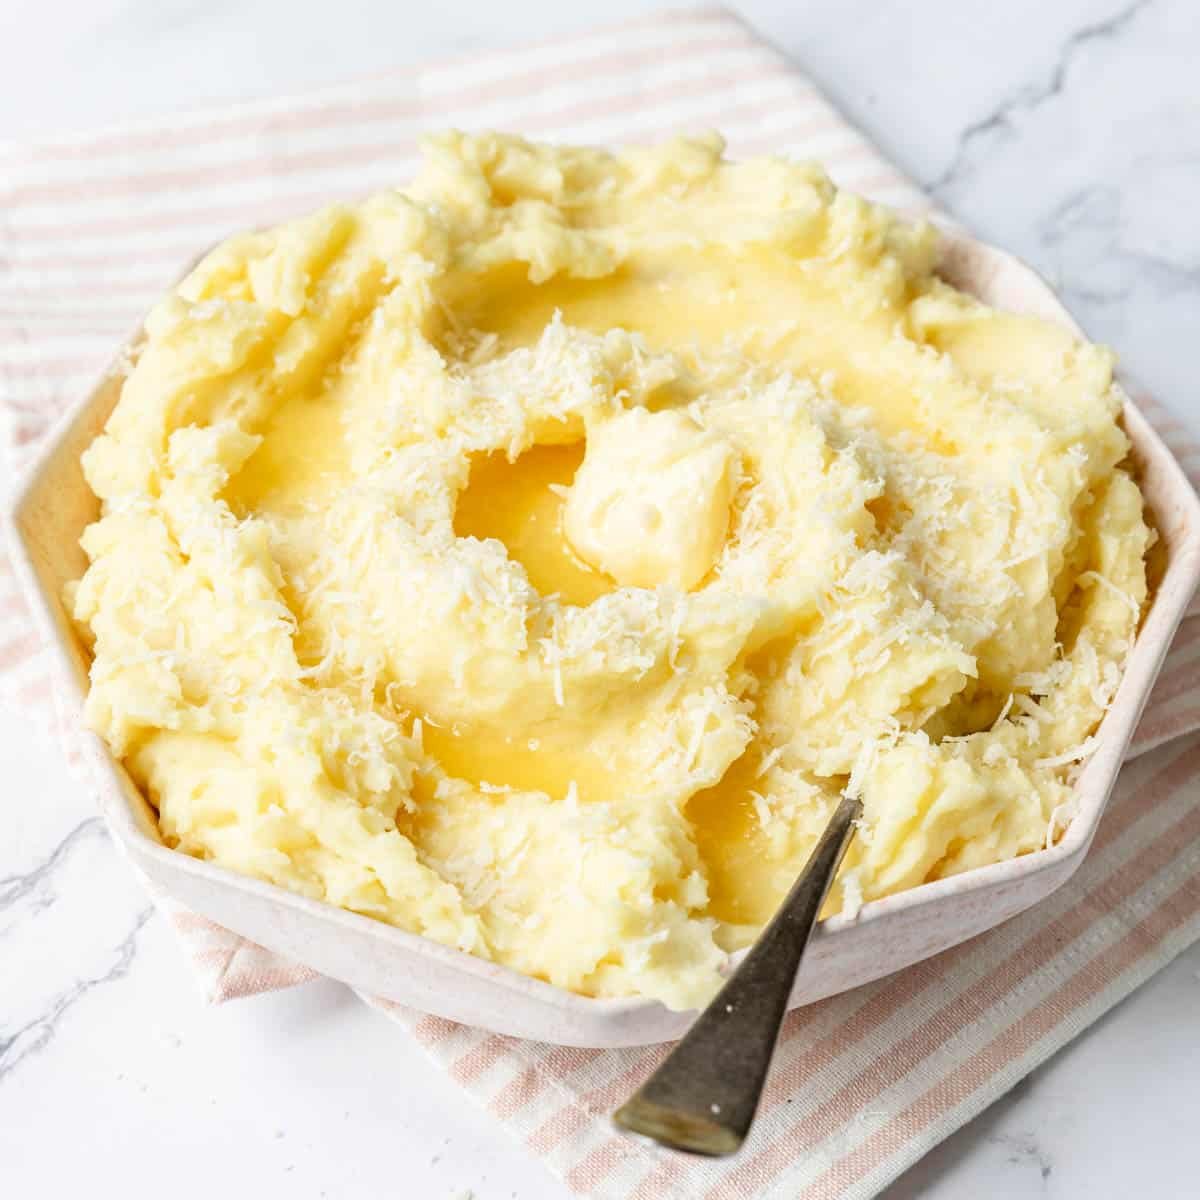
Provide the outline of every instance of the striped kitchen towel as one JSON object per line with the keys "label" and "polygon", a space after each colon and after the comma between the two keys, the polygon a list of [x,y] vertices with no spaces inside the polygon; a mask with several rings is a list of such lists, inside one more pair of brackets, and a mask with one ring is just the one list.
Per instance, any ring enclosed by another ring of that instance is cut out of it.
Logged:
{"label": "striped kitchen towel", "polygon": [[[143,310],[192,257],[233,229],[277,221],[334,198],[350,197],[404,181],[414,170],[416,137],[428,127],[501,127],[549,138],[590,142],[648,141],[675,132],[720,127],[734,156],[773,151],[822,160],[840,184],[913,212],[928,211],[929,203],[827,104],[798,70],[723,10],[675,13],[514,50],[475,56],[286,99],[150,120],[97,134],[60,138],[0,152],[0,387],[14,464],[26,460],[56,416],[79,398]],[[799,1010],[787,1022],[760,1121],[742,1154],[730,1163],[671,1157],[613,1136],[608,1113],[660,1060],[664,1050],[586,1051],[520,1042],[372,1001],[422,1042],[446,1070],[578,1193],[601,1198],[869,1197],[1200,936],[1200,737],[1200,673],[1200,615],[1194,609],[1179,634],[1089,858],[1072,881],[1034,911],[892,978]],[[160,898],[214,1000],[291,985],[313,975]],[[0,561],[0,682],[23,710],[53,713],[54,681],[8,564]],[[1145,399],[1142,405],[1194,478],[1200,475],[1200,450],[1179,423]],[[59,722],[65,748],[72,755],[72,733]]]}

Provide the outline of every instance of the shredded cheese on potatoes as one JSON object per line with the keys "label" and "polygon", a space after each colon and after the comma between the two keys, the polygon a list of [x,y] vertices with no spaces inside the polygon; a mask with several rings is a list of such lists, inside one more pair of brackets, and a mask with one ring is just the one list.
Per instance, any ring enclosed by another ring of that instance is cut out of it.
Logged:
{"label": "shredded cheese on potatoes", "polygon": [[715,137],[614,153],[450,133],[431,140],[414,185],[225,242],[155,308],[112,419],[83,460],[103,513],[82,538],[91,565],[68,599],[94,654],[86,714],[153,801],[168,845],[591,995],[646,995],[683,1008],[712,996],[726,952],[749,941],[781,900],[842,793],[861,796],[865,818],[830,904],[836,910],[1043,847],[1070,810],[1070,781],[1113,694],[1147,595],[1143,499],[1127,471],[1110,355],[1045,322],[992,310],[938,280],[936,233],[835,189],[819,168],[772,159],[730,164]]}

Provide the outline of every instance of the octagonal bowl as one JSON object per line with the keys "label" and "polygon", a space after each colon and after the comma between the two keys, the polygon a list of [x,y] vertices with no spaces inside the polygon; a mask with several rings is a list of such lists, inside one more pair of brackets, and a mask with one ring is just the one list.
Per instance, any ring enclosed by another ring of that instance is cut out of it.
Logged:
{"label": "octagonal bowl", "polygon": [[[101,430],[119,395],[122,377],[115,367],[66,415],[17,489],[6,516],[14,561],[31,603],[58,659],[68,719],[78,724],[102,814],[112,834],[153,883],[181,903],[262,946],[371,994],[495,1032],[568,1045],[602,1047],[655,1043],[680,1036],[695,1014],[675,1012],[652,1000],[587,998],[377,921],[306,898],[170,849],[162,842],[152,807],[98,737],[82,729],[82,706],[87,686],[88,655],[62,606],[63,584],[80,576],[86,564],[78,543],[83,529],[98,516],[98,503],[83,479],[79,455]],[[1162,542],[1165,564],[1115,698],[1098,731],[1096,748],[1077,780],[1077,814],[1060,840],[1048,849],[944,879],[864,905],[856,917],[834,916],[816,929],[792,993],[791,1006],[799,1006],[883,977],[973,937],[1037,903],[1069,879],[1087,853],[1141,711],[1200,575],[1200,502],[1179,466],[1140,412],[1127,400],[1123,412],[1138,477]],[[945,233],[940,272],[944,278],[997,308],[1034,314],[1080,332],[1044,282],[1015,258],[956,233]],[[116,360],[123,361],[137,339]]]}

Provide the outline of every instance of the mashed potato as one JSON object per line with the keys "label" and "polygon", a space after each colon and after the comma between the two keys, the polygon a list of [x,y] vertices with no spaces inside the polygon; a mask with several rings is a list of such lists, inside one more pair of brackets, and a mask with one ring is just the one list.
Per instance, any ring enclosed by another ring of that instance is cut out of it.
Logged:
{"label": "mashed potato", "polygon": [[649,995],[677,1007],[707,1000],[727,951],[749,941],[784,895],[841,794],[861,795],[866,813],[831,906],[856,903],[1041,848],[1070,798],[1069,778],[1112,696],[1146,596],[1144,504],[1128,473],[1109,354],[1041,321],[992,311],[935,277],[936,233],[834,189],[819,169],[776,160],[726,163],[715,137],[619,154],[453,134],[431,140],[416,184],[222,244],[155,310],[114,414],[83,460],[103,513],[82,539],[91,565],[68,599],[94,651],[87,716],[153,801],[168,845],[591,995]]}

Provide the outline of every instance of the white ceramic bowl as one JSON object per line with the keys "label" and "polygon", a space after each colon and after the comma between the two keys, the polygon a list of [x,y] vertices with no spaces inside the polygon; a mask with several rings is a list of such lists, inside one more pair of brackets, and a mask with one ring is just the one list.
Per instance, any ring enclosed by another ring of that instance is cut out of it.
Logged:
{"label": "white ceramic bowl", "polygon": [[[153,881],[179,902],[271,950],[368,993],[496,1032],[569,1045],[603,1047],[653,1043],[680,1036],[692,1017],[644,999],[600,1000],[583,997],[423,938],[184,855],[163,845],[151,807],[97,736],[86,733],[86,752],[104,818],[114,837]],[[800,1006],[890,974],[985,931],[1041,900],[1071,877],[1087,852],[1146,698],[1200,575],[1200,502],[1178,465],[1141,414],[1127,402],[1124,416],[1143,490],[1165,547],[1166,565],[1113,704],[1099,729],[1098,747],[1080,775],[1078,813],[1061,840],[1050,849],[929,884],[865,905],[854,921],[839,916],[824,922],[813,935],[790,1004]],[[60,602],[65,582],[79,577],[86,564],[77,540],[98,513],[98,504],[81,475],[79,455],[102,428],[120,392],[120,376],[110,373],[64,419],[16,492],[7,517],[14,558],[27,593],[60,659],[71,719],[79,723],[87,684],[88,658]],[[1002,252],[948,232],[940,271],[949,281],[999,308],[1035,314],[1079,331],[1045,284],[1028,268]]]}

